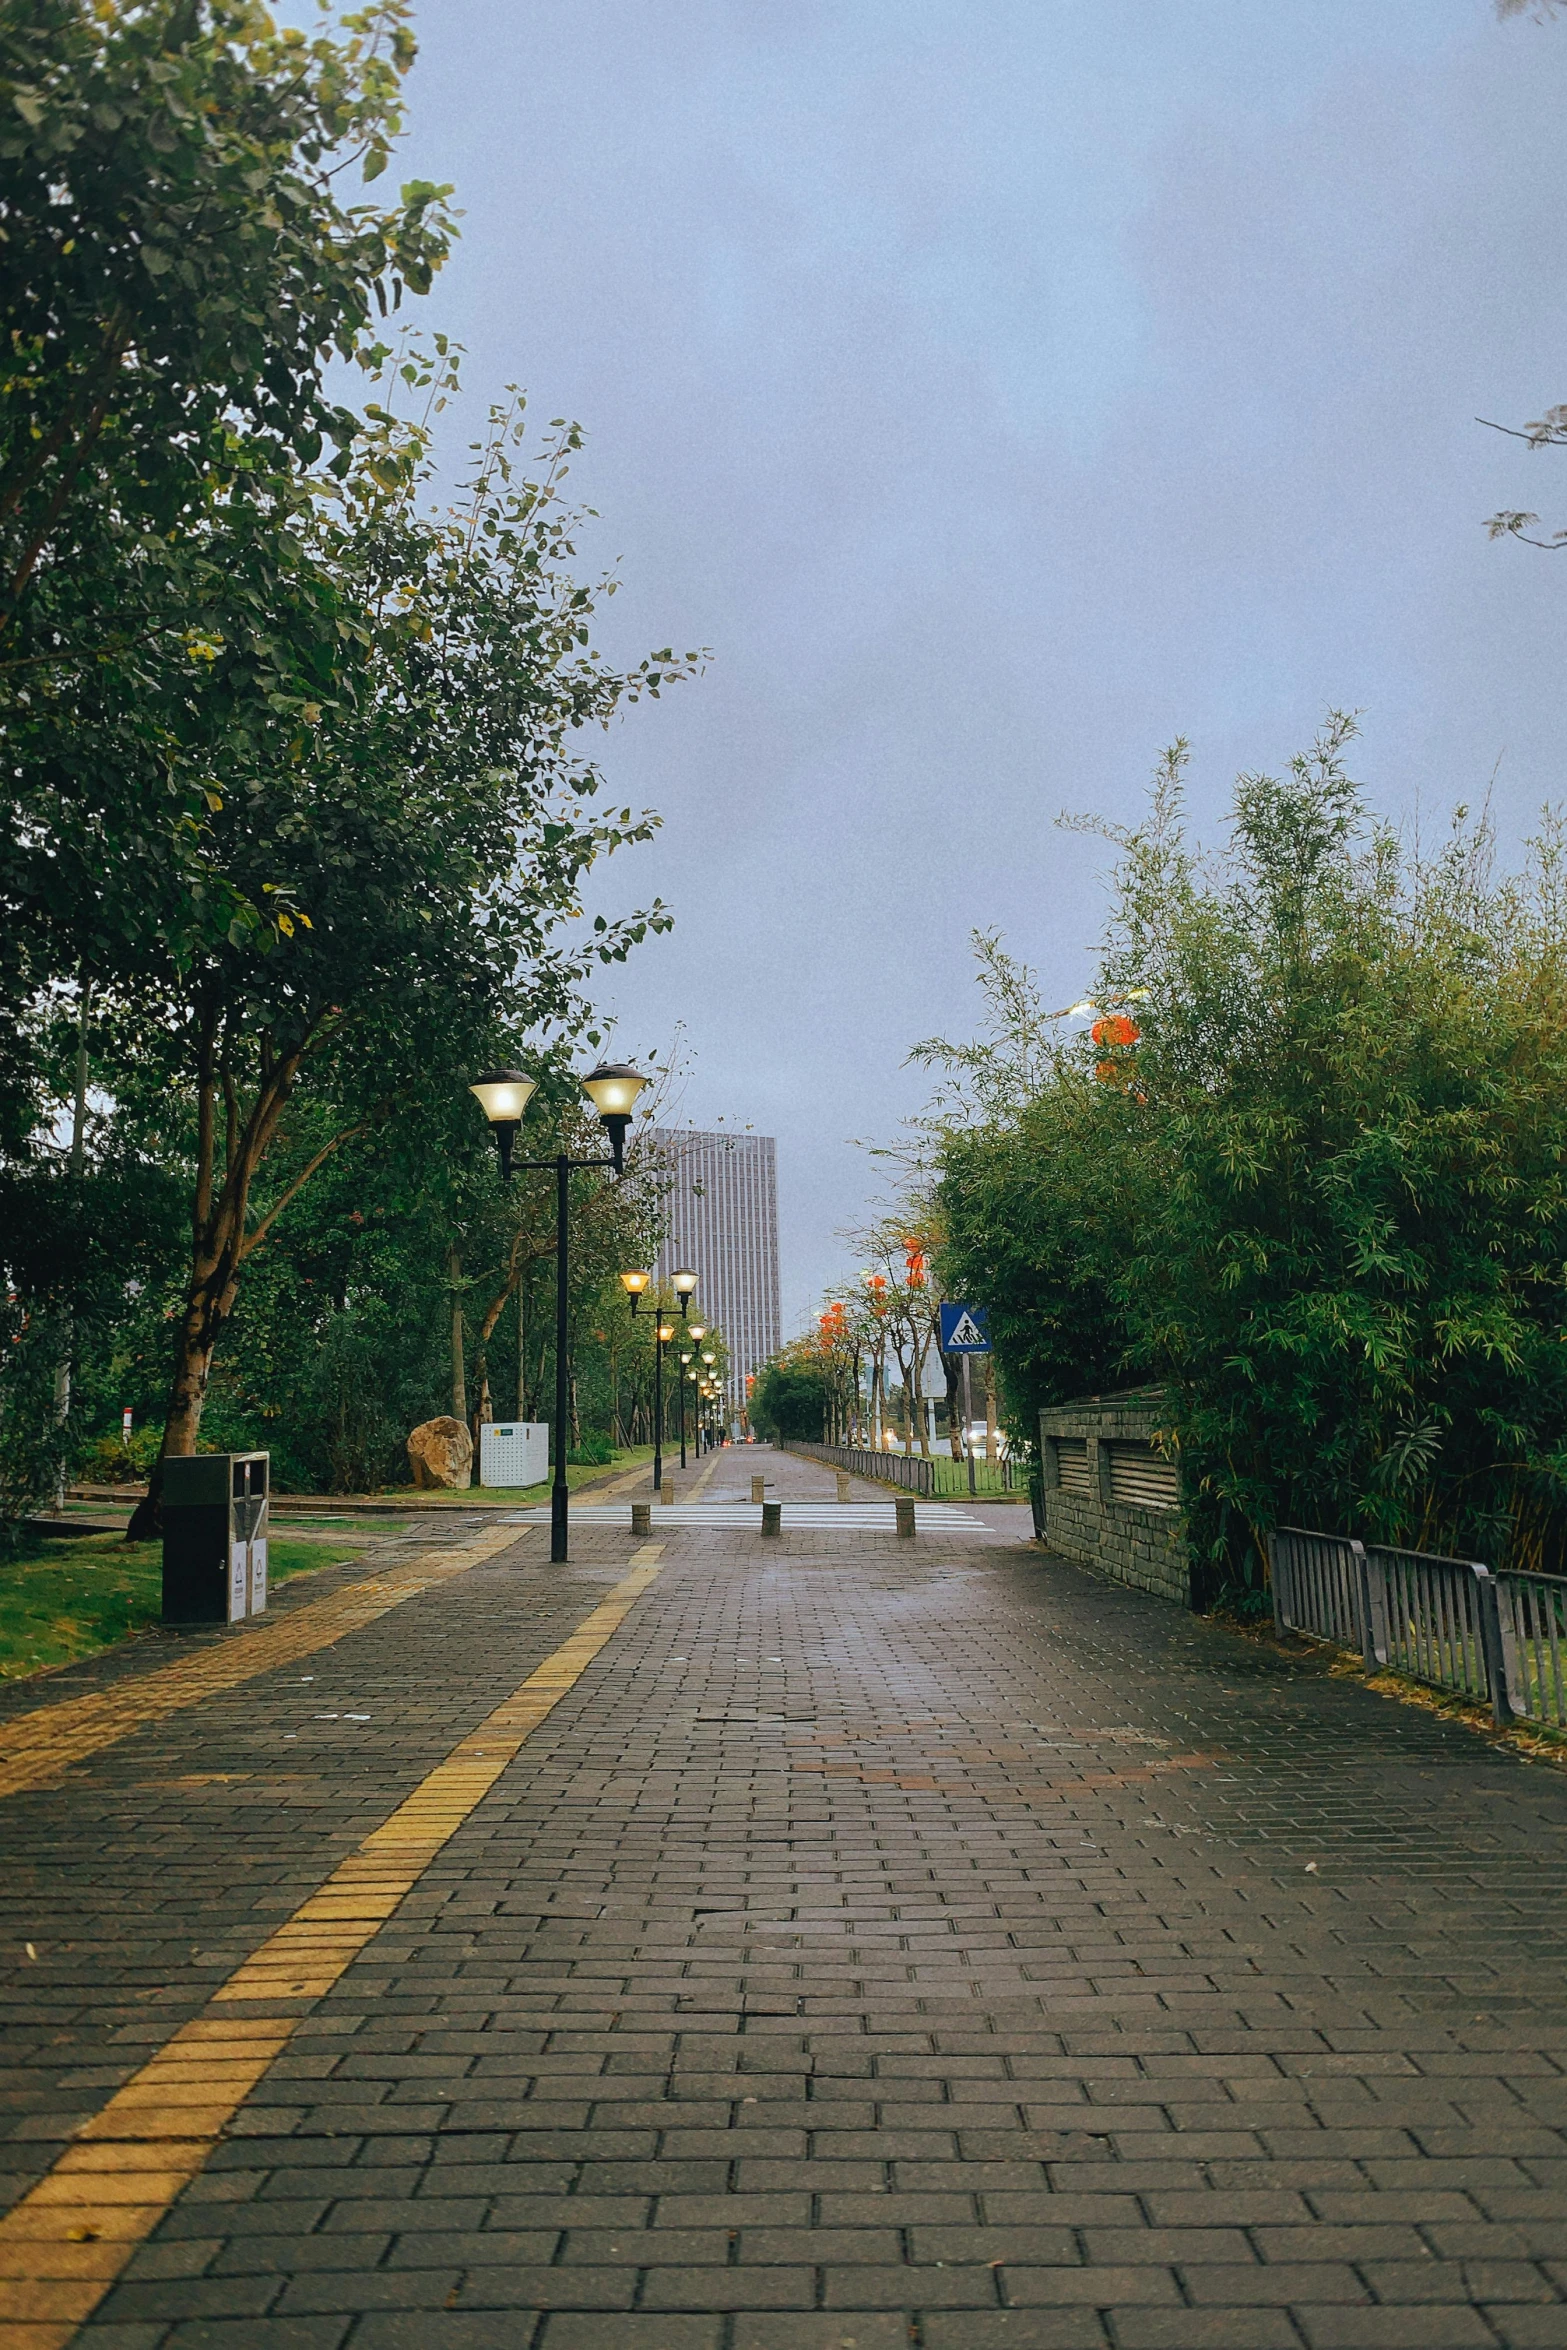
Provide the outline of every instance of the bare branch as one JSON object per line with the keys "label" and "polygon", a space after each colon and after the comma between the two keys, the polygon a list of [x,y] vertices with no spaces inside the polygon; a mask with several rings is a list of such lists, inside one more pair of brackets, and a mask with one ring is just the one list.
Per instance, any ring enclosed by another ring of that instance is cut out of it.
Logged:
{"label": "bare branch", "polygon": [[241,1242],[238,1253],[240,1261],[244,1261],[262,1241],[281,1213],[314,1174],[342,1145],[367,1131],[371,1121],[365,1120],[338,1133],[315,1155],[292,1183],[288,1185],[256,1227]]}

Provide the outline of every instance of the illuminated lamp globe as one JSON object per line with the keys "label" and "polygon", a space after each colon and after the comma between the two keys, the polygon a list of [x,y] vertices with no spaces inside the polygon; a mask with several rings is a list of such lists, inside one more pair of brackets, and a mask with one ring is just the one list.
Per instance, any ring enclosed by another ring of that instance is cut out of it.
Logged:
{"label": "illuminated lamp globe", "polygon": [[623,1170],[625,1137],[636,1099],[649,1081],[629,1065],[601,1064],[582,1078],[582,1088],[598,1113],[610,1143],[614,1167],[617,1173]]}
{"label": "illuminated lamp globe", "polygon": [[623,1272],[618,1276],[630,1299],[632,1316],[636,1315],[640,1299],[650,1285],[651,1276],[647,1271],[632,1270]]}
{"label": "illuminated lamp globe", "polygon": [[517,1068],[490,1071],[472,1083],[469,1089],[479,1101],[495,1133],[504,1180],[509,1180],[512,1150],[517,1128],[537,1087],[537,1080]]}

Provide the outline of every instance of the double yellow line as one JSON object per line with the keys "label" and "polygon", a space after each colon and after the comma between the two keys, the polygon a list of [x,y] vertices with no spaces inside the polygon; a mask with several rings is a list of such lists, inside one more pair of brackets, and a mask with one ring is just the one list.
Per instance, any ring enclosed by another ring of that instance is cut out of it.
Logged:
{"label": "double yellow line", "polygon": [[595,1659],[657,1573],[662,1544],[648,1544],[633,1555],[629,1571],[568,1639],[434,1769],[391,1814],[214,1994],[205,2011],[182,2028],[87,2122],[49,2172],[0,2223],[0,2350],[62,2350],[208,2157],[235,2113],[288,2043],[313,2004],[330,1991],[539,1726]]}

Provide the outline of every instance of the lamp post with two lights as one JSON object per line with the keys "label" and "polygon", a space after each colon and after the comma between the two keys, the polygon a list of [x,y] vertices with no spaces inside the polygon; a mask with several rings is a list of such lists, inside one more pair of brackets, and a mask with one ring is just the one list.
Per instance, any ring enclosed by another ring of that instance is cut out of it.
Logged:
{"label": "lamp post with two lights", "polygon": [[[688,1381],[695,1381],[697,1374],[690,1369],[693,1359],[692,1352],[683,1352],[680,1358],[683,1375],[680,1392],[680,1463],[683,1470],[687,1467],[686,1432],[686,1403],[685,1386]],[[702,1324],[689,1325],[687,1334],[696,1347],[707,1333],[706,1326]]]}
{"label": "lamp post with two lights", "polygon": [[[579,1082],[598,1115],[610,1145],[608,1158],[574,1158],[563,1151],[549,1158],[515,1162],[526,1170],[555,1170],[557,1191],[554,1471],[551,1493],[551,1563],[566,1563],[568,1551],[567,1435],[570,1399],[569,1340],[569,1177],[574,1170],[609,1168],[618,1179],[624,1172],[625,1140],[634,1103],[648,1081],[629,1066],[601,1064]],[[518,1069],[489,1072],[469,1086],[484,1110],[496,1138],[503,1183],[510,1181],[516,1135],[538,1081]]]}
{"label": "lamp post with two lights", "polygon": [[[653,1490],[657,1495],[662,1489],[663,1451],[663,1361],[665,1347],[676,1337],[675,1327],[661,1301],[656,1302]],[[682,1322],[686,1321],[691,1297],[698,1285],[699,1275],[688,1268],[679,1268],[672,1274],[671,1281],[678,1298]],[[640,1300],[651,1285],[651,1276],[645,1271],[622,1272],[619,1278],[630,1299],[632,1317],[637,1318]],[[682,1437],[682,1468],[686,1464]]]}

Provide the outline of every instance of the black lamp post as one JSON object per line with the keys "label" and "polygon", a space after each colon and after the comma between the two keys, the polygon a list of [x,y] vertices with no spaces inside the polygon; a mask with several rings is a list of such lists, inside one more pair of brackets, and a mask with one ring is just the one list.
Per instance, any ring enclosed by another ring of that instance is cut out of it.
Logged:
{"label": "black lamp post", "polygon": [[663,1362],[665,1349],[675,1336],[674,1326],[660,1309],[655,1334],[655,1401],[653,1487],[655,1494],[661,1495],[663,1478]]}
{"label": "black lamp post", "polygon": [[[656,1306],[653,1491],[657,1494],[662,1488],[663,1448],[663,1350],[676,1337],[675,1328],[660,1301]],[[686,1319],[691,1297],[698,1284],[698,1273],[682,1267],[671,1275],[672,1284],[678,1296],[682,1321]],[[640,1300],[651,1285],[651,1277],[644,1271],[621,1272],[619,1277],[630,1298],[632,1318],[637,1316]],[[681,1467],[686,1467],[684,1439],[684,1399],[682,1393],[681,1412]],[[695,1335],[703,1334],[700,1325]]]}
{"label": "black lamp post", "polygon": [[[624,1173],[625,1139],[635,1101],[648,1080],[626,1065],[600,1065],[581,1080],[582,1089],[597,1111],[611,1148],[609,1158],[575,1159],[563,1152],[548,1159],[518,1162],[524,1169],[555,1170],[557,1187],[557,1282],[554,1471],[551,1495],[551,1563],[568,1560],[567,1428],[569,1417],[569,1260],[568,1249],[569,1175],[576,1169],[611,1168],[617,1178]],[[537,1081],[515,1069],[489,1073],[471,1085],[495,1132],[504,1182],[510,1179],[514,1138]]]}
{"label": "black lamp post", "polygon": [[[707,1406],[705,1417],[710,1424],[712,1417],[712,1399],[714,1391],[713,1368],[716,1359],[713,1350],[703,1349],[701,1359],[704,1366],[701,1391]],[[704,1329],[693,1333],[699,1339],[707,1334]],[[707,1433],[711,1435],[710,1425]]]}

